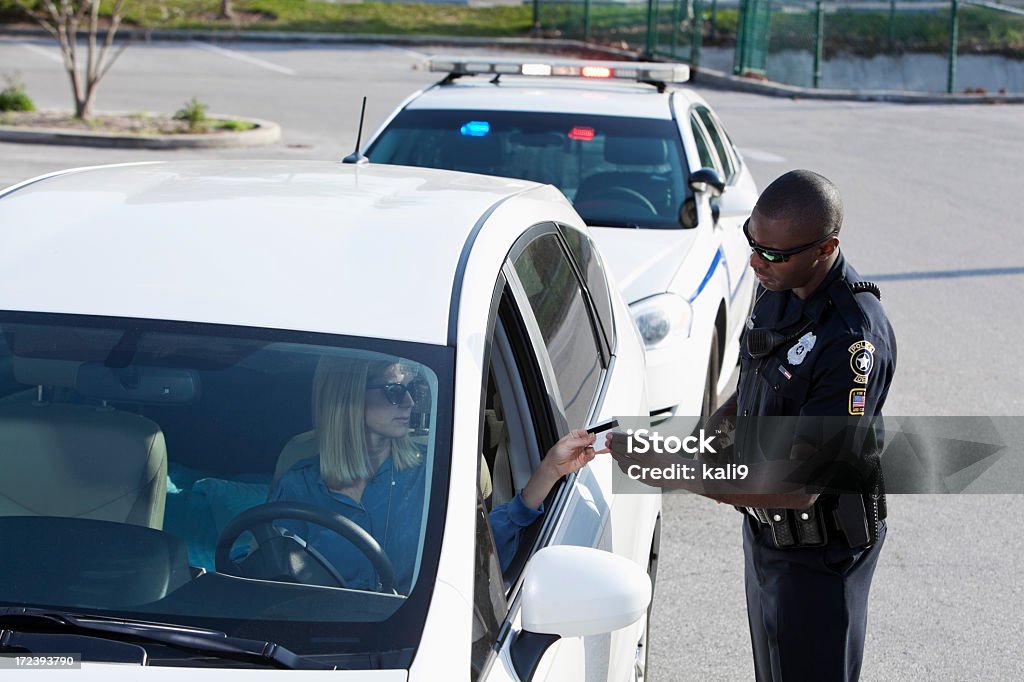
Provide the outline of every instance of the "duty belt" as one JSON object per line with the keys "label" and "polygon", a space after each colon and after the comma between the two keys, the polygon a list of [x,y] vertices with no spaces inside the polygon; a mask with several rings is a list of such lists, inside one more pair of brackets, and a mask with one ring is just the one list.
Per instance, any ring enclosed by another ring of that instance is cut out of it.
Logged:
{"label": "duty belt", "polygon": [[823,546],[828,542],[830,530],[852,547],[868,547],[877,540],[881,520],[885,518],[884,494],[881,495],[881,504],[875,495],[844,494],[836,496],[821,496],[815,504],[806,509],[762,508],[747,507],[741,508],[761,524],[770,527],[775,546],[782,549]]}

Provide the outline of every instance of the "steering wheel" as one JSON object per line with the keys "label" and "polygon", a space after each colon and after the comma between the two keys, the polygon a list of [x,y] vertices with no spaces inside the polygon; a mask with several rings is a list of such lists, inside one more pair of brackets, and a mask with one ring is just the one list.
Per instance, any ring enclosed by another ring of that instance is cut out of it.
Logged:
{"label": "steering wheel", "polygon": [[[271,522],[280,519],[292,519],[320,526],[342,536],[362,552],[374,567],[383,592],[393,593],[395,582],[393,566],[377,541],[354,521],[332,511],[307,503],[288,501],[269,503],[250,508],[235,517],[219,534],[215,551],[215,567],[218,572],[257,578],[270,579],[345,587],[345,582],[335,567],[313,548],[301,543],[293,537],[281,534]],[[252,531],[260,547],[251,555],[239,563],[231,559],[230,550],[237,539],[246,531]]]}
{"label": "steering wheel", "polygon": [[606,189],[601,198],[611,201],[616,201],[641,206],[654,216],[658,216],[658,211],[651,201],[641,193],[631,188],[623,186],[613,186]]}
{"label": "steering wheel", "polygon": [[631,208],[635,207],[643,209],[647,215],[658,216],[658,211],[651,201],[641,193],[631,188],[623,186],[611,186],[591,198],[575,202],[575,209],[586,219],[587,215],[591,216],[609,212],[615,215],[620,215],[624,207]]}

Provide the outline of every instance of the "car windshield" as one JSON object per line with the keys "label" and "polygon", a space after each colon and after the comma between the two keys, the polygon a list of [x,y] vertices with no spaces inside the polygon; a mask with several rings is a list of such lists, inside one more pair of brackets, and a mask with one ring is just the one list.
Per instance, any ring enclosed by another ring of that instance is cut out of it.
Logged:
{"label": "car windshield", "polygon": [[434,581],[449,455],[453,363],[448,348],[384,340],[222,326],[30,313],[0,313],[0,541],[5,548],[0,568],[0,607],[28,607],[213,629],[233,636],[277,642],[301,655],[367,655],[359,667],[405,667],[418,643]]}
{"label": "car windshield", "polygon": [[525,179],[554,185],[566,195],[587,224],[593,226],[680,229],[680,212],[687,197],[687,169],[677,126],[673,121],[625,117],[511,111],[453,110],[406,110],[397,115],[367,151],[372,162],[438,168]]}

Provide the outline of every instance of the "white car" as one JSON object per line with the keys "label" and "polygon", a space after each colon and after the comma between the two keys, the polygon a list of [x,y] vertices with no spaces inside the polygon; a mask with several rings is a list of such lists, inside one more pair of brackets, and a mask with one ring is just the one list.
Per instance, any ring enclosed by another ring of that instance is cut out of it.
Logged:
{"label": "white car", "polygon": [[736,365],[741,327],[750,309],[755,283],[748,264],[750,251],[741,227],[756,203],[757,189],[749,171],[715,113],[697,93],[673,85],[688,79],[688,66],[671,64],[558,60],[521,61],[474,57],[433,57],[428,68],[447,74],[440,82],[409,97],[371,138],[364,152],[371,162],[442,168],[528,179],[559,187],[586,221],[620,284],[647,346],[648,394],[652,415],[706,415],[715,408],[718,391],[727,384]]}
{"label": "white car", "polygon": [[[17,657],[1,674],[4,682],[34,679],[30,667],[82,665],[80,680],[250,680],[256,668],[329,669],[315,679],[433,682],[440,680],[634,680],[643,673],[647,620],[659,533],[660,497],[612,490],[614,462],[605,454],[557,483],[502,573],[487,511],[514,498],[551,444],[571,427],[602,424],[615,415],[647,417],[643,345],[582,220],[557,190],[530,182],[434,170],[329,163],[248,161],[130,164],[63,171],[0,192],[0,543],[0,656]],[[387,494],[387,510],[364,497],[370,526],[296,500],[266,503],[276,484],[322,450],[313,423],[318,367],[327,361],[365,369],[348,372],[367,417],[349,432],[370,438],[370,393],[410,411],[392,420],[417,453],[406,494]],[[277,522],[291,519],[331,529],[377,579],[358,585],[312,545]],[[377,386],[369,368],[380,364],[402,375]],[[272,678],[305,679],[309,673],[281,671]]]}

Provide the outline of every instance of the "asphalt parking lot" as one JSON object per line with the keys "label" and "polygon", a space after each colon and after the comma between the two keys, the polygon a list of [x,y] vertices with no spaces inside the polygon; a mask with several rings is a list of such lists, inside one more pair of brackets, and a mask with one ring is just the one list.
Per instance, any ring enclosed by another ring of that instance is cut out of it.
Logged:
{"label": "asphalt parking lot", "polygon": [[[1016,217],[1024,149],[1024,108],[1012,105],[903,105],[779,99],[720,91],[700,90],[720,115],[762,187],[789,168],[810,168],[829,176],[842,190],[847,208],[842,247],[861,274],[879,284],[900,344],[899,364],[887,405],[888,415],[1023,415],[1024,372],[1010,345],[1024,330],[1019,310],[1024,293],[1024,251],[1017,244]],[[1024,511],[1024,494],[986,494],[996,484],[1024,492],[1023,458],[1003,457],[983,470],[963,495],[894,495],[890,502],[889,536],[875,577],[863,680],[1024,680],[1019,642],[1024,641],[1024,582],[1019,577],[1024,545],[1017,521]],[[360,96],[368,94],[367,128],[372,131],[406,95],[437,77],[414,67],[429,48],[413,50],[383,46],[156,43],[132,45],[100,86],[97,110],[173,111],[195,94],[215,112],[271,119],[283,125],[281,143],[254,149],[161,152],[0,144],[0,187],[43,172],[74,166],[174,158],[339,158],[353,150]],[[736,680],[752,678],[743,602],[739,513],[690,495],[667,495],[651,648],[653,680]],[[40,107],[69,107],[68,83],[53,46],[46,40],[0,39],[1,70],[17,72]]]}

